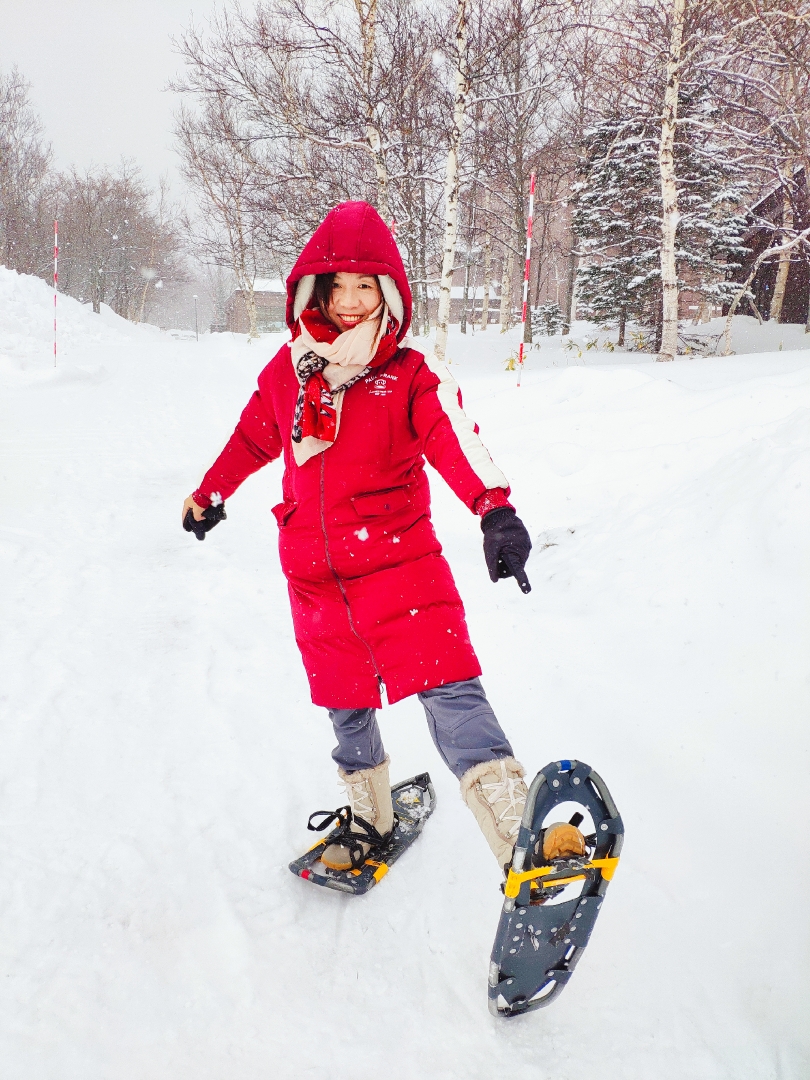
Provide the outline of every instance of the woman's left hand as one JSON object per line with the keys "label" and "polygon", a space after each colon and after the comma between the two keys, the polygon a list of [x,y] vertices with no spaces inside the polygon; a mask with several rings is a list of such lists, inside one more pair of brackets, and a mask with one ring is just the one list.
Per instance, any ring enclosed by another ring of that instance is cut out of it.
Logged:
{"label": "woman's left hand", "polygon": [[504,507],[495,509],[486,514],[481,521],[481,528],[484,535],[484,553],[491,580],[496,583],[500,578],[514,576],[522,592],[526,594],[532,590],[524,568],[532,547],[531,539],[524,525],[513,509]]}

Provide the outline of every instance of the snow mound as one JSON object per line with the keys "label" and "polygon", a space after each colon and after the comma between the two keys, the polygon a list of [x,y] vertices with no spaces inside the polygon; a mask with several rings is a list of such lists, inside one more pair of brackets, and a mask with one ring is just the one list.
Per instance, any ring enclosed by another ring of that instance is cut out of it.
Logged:
{"label": "snow mound", "polygon": [[[605,366],[647,364],[656,358],[651,351],[638,351],[633,347],[636,325],[628,327],[626,346],[618,346],[618,329],[578,319],[572,325],[570,334],[546,336],[536,333],[533,342],[525,347],[525,370],[548,368],[591,368]],[[806,353],[810,346],[810,336],[801,324],[760,323],[752,316],[736,315],[732,319],[731,346],[733,355],[754,357],[766,353]],[[489,362],[494,370],[504,367],[509,357],[517,358],[522,329],[519,324],[503,334],[494,325],[484,332],[471,326],[465,336],[455,327],[451,328],[448,356],[452,364],[468,364],[472,362]],[[724,316],[696,326],[685,320],[679,324],[679,360],[695,361],[722,358],[724,354],[726,320]],[[432,335],[429,339],[415,337],[411,343],[413,348],[420,349],[434,344]]]}
{"label": "snow mound", "polygon": [[[50,370],[53,362],[53,289],[42,279],[0,267],[0,371],[16,373]],[[90,346],[118,344],[144,334],[159,334],[157,328],[135,325],[119,316],[103,303],[100,314],[93,313],[92,308],[60,292],[57,307],[59,356],[69,357]]]}

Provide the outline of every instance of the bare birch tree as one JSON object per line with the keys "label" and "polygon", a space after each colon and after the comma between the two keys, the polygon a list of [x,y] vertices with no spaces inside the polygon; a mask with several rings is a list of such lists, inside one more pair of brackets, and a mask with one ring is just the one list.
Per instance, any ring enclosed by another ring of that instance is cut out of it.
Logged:
{"label": "bare birch tree", "polygon": [[480,328],[486,331],[489,321],[489,307],[491,284],[491,271],[492,239],[490,218],[491,194],[488,187],[485,196],[484,212],[483,269],[483,292]]}
{"label": "bare birch tree", "polygon": [[202,199],[202,213],[190,230],[195,239],[195,246],[202,258],[230,267],[242,295],[248,319],[250,341],[258,337],[254,282],[262,267],[262,251],[250,212],[250,194],[255,181],[255,169],[248,155],[240,150],[238,134],[226,99],[211,96],[202,115],[182,107],[177,117],[176,132],[184,177],[190,186]]}
{"label": "bare birch tree", "polygon": [[271,156],[274,145],[297,143],[354,156],[358,175],[371,164],[375,181],[370,197],[386,220],[390,220],[386,139],[379,116],[385,72],[378,58],[379,21],[377,0],[355,0],[350,7],[332,0],[317,8],[304,0],[271,0],[257,3],[252,12],[236,7],[216,14],[206,34],[192,26],[182,36],[177,46],[187,65],[185,78],[175,84],[175,89],[204,101],[215,95],[227,101],[243,148],[251,147],[254,164],[261,162],[263,153]]}
{"label": "bare birch tree", "polygon": [[436,355],[443,361],[446,353],[451,304],[451,290],[455,259],[458,224],[458,206],[460,186],[459,159],[462,140],[466,124],[466,113],[471,85],[468,51],[468,21],[470,0],[457,0],[454,40],[454,92],[452,120],[448,142],[444,189],[445,203],[445,218],[435,346]]}
{"label": "bare birch tree", "polygon": [[657,359],[663,361],[673,360],[677,354],[678,342],[678,287],[676,257],[676,235],[679,218],[674,149],[683,53],[683,42],[687,0],[672,0],[670,15],[669,51],[667,59],[659,154],[662,209],[662,237],[660,254],[662,289],[662,321],[661,344]]}
{"label": "bare birch tree", "polygon": [[[457,208],[464,171],[472,165],[474,175],[466,195],[475,202],[483,188],[502,206],[498,243],[502,253],[501,271],[500,324],[503,331],[510,325],[516,268],[522,256],[525,239],[528,183],[534,159],[558,115],[553,94],[560,81],[554,61],[559,38],[559,25],[554,22],[559,6],[552,0],[518,0],[502,5],[469,7],[470,0],[459,0],[456,19],[455,84],[453,123],[449,140],[446,194],[456,201],[448,204],[441,281],[437,341],[443,349],[450,309],[450,291],[455,258]],[[477,149],[478,137],[467,146],[466,161],[459,160],[467,111],[483,109],[480,122],[487,134],[483,155]],[[458,49],[463,10],[466,58]],[[474,34],[467,36],[468,22],[475,15]],[[491,41],[498,40],[498,50],[491,50]]]}
{"label": "bare birch tree", "polygon": [[194,99],[192,109],[203,115],[213,99],[228,107],[231,150],[247,164],[253,182],[244,189],[255,230],[265,229],[264,246],[279,262],[290,259],[332,204],[359,197],[372,202],[397,233],[414,287],[414,331],[428,327],[428,290],[437,244],[437,221],[442,188],[440,165],[446,143],[446,94],[435,59],[441,40],[441,16],[409,0],[354,0],[351,5],[331,2],[319,7],[310,0],[268,0],[251,11],[236,8],[217,15],[206,34],[192,27],[182,38],[179,48],[187,64],[187,76],[176,88]]}

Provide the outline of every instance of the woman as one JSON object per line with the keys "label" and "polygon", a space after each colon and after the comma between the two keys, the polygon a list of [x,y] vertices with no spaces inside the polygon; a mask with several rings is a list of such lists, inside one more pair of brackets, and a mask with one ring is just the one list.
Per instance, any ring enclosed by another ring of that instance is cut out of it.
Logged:
{"label": "woman", "polygon": [[259,375],[258,386],[227,445],[182,510],[203,528],[216,522],[211,506],[220,507],[248,475],[284,454],[283,501],[272,509],[278,522],[281,564],[288,583],[295,634],[308,675],[313,703],[327,707],[339,743],[333,754],[352,809],[351,836],[326,848],[321,861],[335,869],[349,869],[386,838],[393,826],[388,764],[376,720],[383,685],[390,703],[416,693],[425,709],[431,734],[442,758],[460,780],[462,793],[501,867],[510,861],[526,797],[524,773],[484,694],[460,598],[432,526],[425,458],[435,467],[467,507],[480,517],[491,580],[514,575],[526,593],[530,587],[523,568],[532,544],[508,499],[509,484],[481,443],[475,425],[463,414],[456,385],[442,364],[403,343],[411,318],[411,292],[394,238],[375,210],[364,202],[346,202],[331,211],[305,247],[287,281],[287,321],[293,336]]}

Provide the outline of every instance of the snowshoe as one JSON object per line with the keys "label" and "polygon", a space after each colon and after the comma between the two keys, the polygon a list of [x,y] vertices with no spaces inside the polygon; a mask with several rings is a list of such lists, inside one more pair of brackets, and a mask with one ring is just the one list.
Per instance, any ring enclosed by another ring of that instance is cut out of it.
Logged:
{"label": "snowshoe", "polygon": [[[322,831],[334,821],[335,827],[302,856],[289,864],[289,869],[298,876],[314,884],[356,895],[366,893],[384,877],[390,868],[418,837],[436,805],[435,792],[428,773],[424,773],[394,785],[391,790],[394,818],[393,830],[384,838],[359,817],[355,822],[362,832],[351,831],[352,813],[348,806],[332,811],[320,811],[310,816],[308,827],[311,831]],[[331,844],[345,844],[352,852],[353,867],[345,870],[332,869],[320,862],[320,854]],[[368,844],[369,848],[364,855],[363,848]]]}
{"label": "snowshoe", "polygon": [[[621,817],[602,778],[587,765],[570,759],[550,763],[536,776],[529,789],[517,841],[503,888],[505,898],[491,957],[489,979],[489,1007],[494,1016],[512,1017],[549,1005],[565,988],[588,942],[609,883],[618,864],[624,833]],[[546,860],[543,855],[544,829],[561,816],[550,813],[563,804],[577,804],[569,823],[584,830],[585,854]]]}

